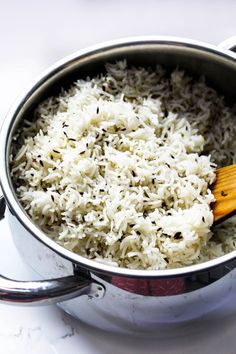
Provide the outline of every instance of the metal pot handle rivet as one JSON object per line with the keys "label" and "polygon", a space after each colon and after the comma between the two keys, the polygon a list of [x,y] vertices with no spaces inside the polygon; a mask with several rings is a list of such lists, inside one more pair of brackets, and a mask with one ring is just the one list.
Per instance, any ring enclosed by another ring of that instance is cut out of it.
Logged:
{"label": "metal pot handle rivet", "polygon": [[[64,277],[63,278],[34,281],[18,281],[7,278],[0,274],[0,301],[17,304],[26,305],[34,304],[41,305],[47,305],[53,303],[61,302],[67,300],[83,295],[87,295],[89,298],[102,299],[105,293],[105,289],[103,285],[87,277],[78,274]],[[3,196],[0,196],[0,220],[3,219],[5,210],[5,201]]]}

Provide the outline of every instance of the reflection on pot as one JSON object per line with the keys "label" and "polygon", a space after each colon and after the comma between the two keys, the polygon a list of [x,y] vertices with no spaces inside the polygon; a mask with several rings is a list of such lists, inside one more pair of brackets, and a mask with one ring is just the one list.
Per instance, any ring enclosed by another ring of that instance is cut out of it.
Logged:
{"label": "reflection on pot", "polygon": [[129,292],[141,295],[150,296],[161,296],[176,295],[185,292],[185,279],[182,277],[171,279],[158,280],[154,279],[152,280],[132,279],[115,276],[112,279],[112,284],[118,287]]}

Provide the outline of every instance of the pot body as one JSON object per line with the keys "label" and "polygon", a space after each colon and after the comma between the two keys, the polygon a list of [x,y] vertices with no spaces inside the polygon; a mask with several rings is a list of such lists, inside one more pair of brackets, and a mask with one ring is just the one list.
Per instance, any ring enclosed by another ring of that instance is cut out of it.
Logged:
{"label": "pot body", "polygon": [[127,332],[154,331],[172,323],[187,321],[200,316],[212,310],[221,304],[230,291],[234,291],[236,274],[235,269],[236,250],[230,254],[204,264],[183,268],[179,270],[157,271],[139,271],[115,268],[97,263],[83,258],[64,249],[48,238],[32,223],[17,201],[9,174],[9,158],[11,142],[14,133],[24,119],[28,118],[39,102],[50,95],[56,94],[61,87],[67,87],[77,78],[96,75],[104,70],[104,63],[119,60],[126,59],[129,65],[154,66],[158,64],[162,65],[168,70],[174,70],[177,66],[194,77],[205,76],[207,82],[225,96],[229,102],[235,101],[236,83],[236,57],[228,51],[221,50],[216,47],[193,41],[167,38],[151,37],[115,42],[80,52],[64,60],[46,72],[26,93],[10,112],[4,125],[2,133],[1,161],[1,184],[8,207],[7,216],[15,244],[23,258],[36,272],[43,279],[64,277],[79,274],[86,278],[95,280],[105,289],[104,296],[91,296],[87,293],[59,303],[64,310],[87,323],[108,330]]}
{"label": "pot body", "polygon": [[[90,298],[86,294],[57,304],[64,310],[73,316],[89,324],[105,330],[127,333],[150,333],[181,322],[192,320],[205,314],[220,306],[231,292],[236,290],[236,272],[232,263],[217,268],[189,276],[158,280],[154,279],[149,280],[125,277],[110,276],[91,271],[90,276],[105,286],[105,295],[102,299]],[[63,277],[71,275],[75,272],[76,266],[70,261],[59,255],[32,236],[8,210],[7,217],[15,245],[25,262],[43,279]],[[86,274],[87,268],[76,267],[78,272]],[[152,290],[148,294],[147,287]],[[183,290],[183,283],[186,288]]]}

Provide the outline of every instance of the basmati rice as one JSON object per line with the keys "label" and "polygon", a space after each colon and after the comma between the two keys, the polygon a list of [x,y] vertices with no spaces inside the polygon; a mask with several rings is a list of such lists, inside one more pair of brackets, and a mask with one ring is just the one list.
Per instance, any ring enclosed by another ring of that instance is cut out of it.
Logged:
{"label": "basmati rice", "polygon": [[34,222],[48,235],[61,245],[85,257],[116,266],[138,269],[164,269],[189,265],[217,257],[236,248],[235,220],[227,221],[212,232],[213,215],[210,206],[214,198],[209,188],[215,177],[215,167],[235,163],[236,129],[233,121],[234,113],[214,90],[206,85],[203,78],[195,82],[179,69],[169,75],[161,68],[129,68],[125,61],[106,65],[107,74],[91,79],[79,80],[67,91],[62,91],[59,96],[50,98],[42,103],[35,112],[35,122],[27,121],[24,128],[15,135],[16,142],[11,158],[11,174],[19,200]]}

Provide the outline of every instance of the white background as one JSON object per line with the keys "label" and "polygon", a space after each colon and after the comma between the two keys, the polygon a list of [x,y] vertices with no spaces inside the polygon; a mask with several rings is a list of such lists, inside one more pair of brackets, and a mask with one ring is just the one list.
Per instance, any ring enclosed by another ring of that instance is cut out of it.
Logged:
{"label": "white background", "polygon": [[[0,123],[14,99],[29,82],[44,69],[57,60],[81,48],[106,40],[128,36],[141,35],[170,35],[186,37],[201,40],[215,45],[231,36],[236,35],[236,0],[197,0],[115,0],[34,0],[6,1],[0,0]],[[22,308],[0,304],[0,354],[60,354],[64,353],[77,354],[128,354],[155,353],[178,354],[185,353],[236,354],[236,295],[227,299],[222,308],[206,317],[187,325],[182,325],[167,333],[158,334],[152,339],[127,337],[106,333],[87,326],[63,313],[54,306],[37,308]],[[6,222],[0,222],[0,273],[17,278],[28,278],[29,273],[18,256],[10,237]]]}

